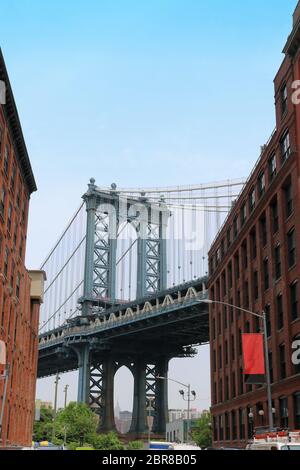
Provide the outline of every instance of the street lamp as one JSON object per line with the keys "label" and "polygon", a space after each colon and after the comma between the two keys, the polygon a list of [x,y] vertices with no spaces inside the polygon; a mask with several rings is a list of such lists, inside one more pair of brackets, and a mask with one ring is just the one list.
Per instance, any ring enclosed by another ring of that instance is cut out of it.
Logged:
{"label": "street lamp", "polygon": [[65,397],[64,404],[64,408],[68,407],[67,406],[67,395],[69,386],[70,385],[66,384],[64,390]]}
{"label": "street lamp", "polygon": [[151,434],[151,430],[152,432],[154,418],[151,413],[154,409],[152,405],[153,402],[155,398],[153,397],[148,397],[149,403],[147,409],[148,413],[147,417],[148,435],[148,440],[149,447],[150,449]]}
{"label": "street lamp", "polygon": [[264,343],[265,365],[266,373],[267,395],[268,407],[269,427],[270,431],[273,431],[274,426],[272,408],[273,410],[272,403],[271,380],[270,375],[270,371],[268,349],[267,321],[266,314],[264,310],[261,315],[254,312],[248,310],[225,302],[220,301],[216,301],[208,299],[199,299],[196,301],[200,303],[213,304],[217,304],[222,305],[233,308],[240,311],[251,315],[261,319],[263,323],[264,339]]}
{"label": "street lamp", "polygon": [[[170,381],[178,384],[186,388],[187,390],[187,398],[185,398],[185,394],[184,390],[179,390],[179,392],[183,399],[188,402],[187,419],[188,423],[187,436],[187,440],[189,439],[191,427],[190,418],[190,405],[191,401],[195,401],[196,397],[196,393],[193,389],[191,392],[191,385],[189,384],[185,384],[173,379],[166,377],[161,376],[157,376],[158,379]],[[192,395],[193,399],[190,399]]]}
{"label": "street lamp", "polygon": [[59,374],[57,371],[55,382],[54,381],[55,387],[55,397],[54,402],[53,419],[52,437],[52,442],[54,441],[55,437],[55,425],[57,409],[57,399],[58,389],[58,385],[60,378]]}

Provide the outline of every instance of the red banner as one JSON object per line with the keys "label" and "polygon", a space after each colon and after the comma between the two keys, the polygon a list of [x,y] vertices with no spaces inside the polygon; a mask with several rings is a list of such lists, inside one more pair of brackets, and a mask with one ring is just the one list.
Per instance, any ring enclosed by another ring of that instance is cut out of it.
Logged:
{"label": "red banner", "polygon": [[263,335],[259,333],[260,334],[242,334],[243,355],[244,361],[244,374],[246,377],[246,382],[254,384],[255,383],[260,384],[265,382],[265,365],[264,352]]}

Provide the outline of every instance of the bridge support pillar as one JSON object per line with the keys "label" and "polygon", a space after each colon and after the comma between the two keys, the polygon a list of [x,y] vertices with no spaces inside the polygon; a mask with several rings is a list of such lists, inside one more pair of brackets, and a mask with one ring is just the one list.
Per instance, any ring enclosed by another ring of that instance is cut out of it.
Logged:
{"label": "bridge support pillar", "polygon": [[[168,380],[158,379],[157,386],[156,410],[157,414],[156,418],[155,429],[156,433],[161,434],[165,434],[166,430],[166,425],[168,421]],[[165,358],[161,358],[158,362],[157,367],[157,373],[159,377],[168,377],[168,365],[169,359]]]}
{"label": "bridge support pillar", "polygon": [[99,425],[99,431],[106,432],[115,430],[114,411],[114,386],[115,364],[112,359],[107,358],[103,362],[103,370],[102,393],[102,416]]}
{"label": "bridge support pillar", "polygon": [[146,364],[144,360],[138,359],[135,364],[133,372],[134,378],[134,389],[133,412],[132,421],[131,425],[130,432],[136,434],[142,434],[146,433],[147,429],[146,416],[146,392],[145,394],[146,386]]}
{"label": "bridge support pillar", "polygon": [[79,371],[78,382],[78,388],[77,401],[80,403],[84,403],[89,404],[89,398],[90,376],[90,345],[87,343],[75,349],[78,357],[78,367]]}
{"label": "bridge support pillar", "polygon": [[167,380],[158,379],[159,376],[168,378],[168,358],[162,357],[157,359],[147,361],[143,359],[138,359],[135,363],[133,372],[134,378],[134,393],[133,414],[130,432],[136,435],[144,435],[148,432],[147,419],[147,408],[150,402],[153,408],[154,423],[153,424],[153,433],[165,436],[166,426],[168,419],[168,384]]}

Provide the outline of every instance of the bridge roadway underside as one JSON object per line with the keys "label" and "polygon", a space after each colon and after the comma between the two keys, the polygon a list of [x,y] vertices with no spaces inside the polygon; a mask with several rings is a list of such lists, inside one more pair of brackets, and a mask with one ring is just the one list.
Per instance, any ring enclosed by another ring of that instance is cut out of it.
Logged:
{"label": "bridge roadway underside", "polygon": [[[168,414],[167,381],[158,379],[158,376],[167,376],[169,360],[176,357],[190,357],[196,355],[196,350],[194,346],[209,343],[209,321],[207,304],[201,304],[192,300],[183,304],[178,308],[168,308],[160,315],[147,315],[127,324],[121,324],[113,328],[86,333],[85,327],[65,330],[63,338],[40,347],[38,367],[38,378],[49,376],[59,372],[66,372],[79,369],[78,394],[78,401],[88,403],[99,415],[99,431],[109,431],[115,429],[113,396],[114,382],[114,377],[117,370],[124,365],[132,371],[134,382],[133,417],[130,432],[135,436],[144,435],[147,431],[147,422],[146,409],[150,398],[153,402],[154,414],[154,421],[153,432],[157,435],[164,435]],[[72,323],[79,325],[82,320],[81,316]]]}

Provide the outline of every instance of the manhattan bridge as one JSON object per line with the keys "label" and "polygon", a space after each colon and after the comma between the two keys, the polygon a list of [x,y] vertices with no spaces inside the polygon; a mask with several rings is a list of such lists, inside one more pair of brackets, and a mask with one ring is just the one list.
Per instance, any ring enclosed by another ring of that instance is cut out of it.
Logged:
{"label": "manhattan bridge", "polygon": [[150,399],[154,410],[154,433],[158,435],[165,432],[168,413],[168,396],[167,381],[158,377],[167,377],[169,361],[174,358],[192,357],[197,353],[196,346],[209,343],[209,326],[208,305],[198,301],[207,298],[207,252],[244,184],[244,180],[232,180],[218,183],[160,188],[119,188],[113,183],[110,188],[98,187],[92,178],[81,204],[41,267],[46,273],[45,295],[40,317],[38,378],[78,370],[78,402],[86,402],[99,416],[99,431],[114,431],[114,377],[119,368],[126,366],[132,373],[134,381],[133,414],[130,432],[137,437],[147,432],[146,409]]}

